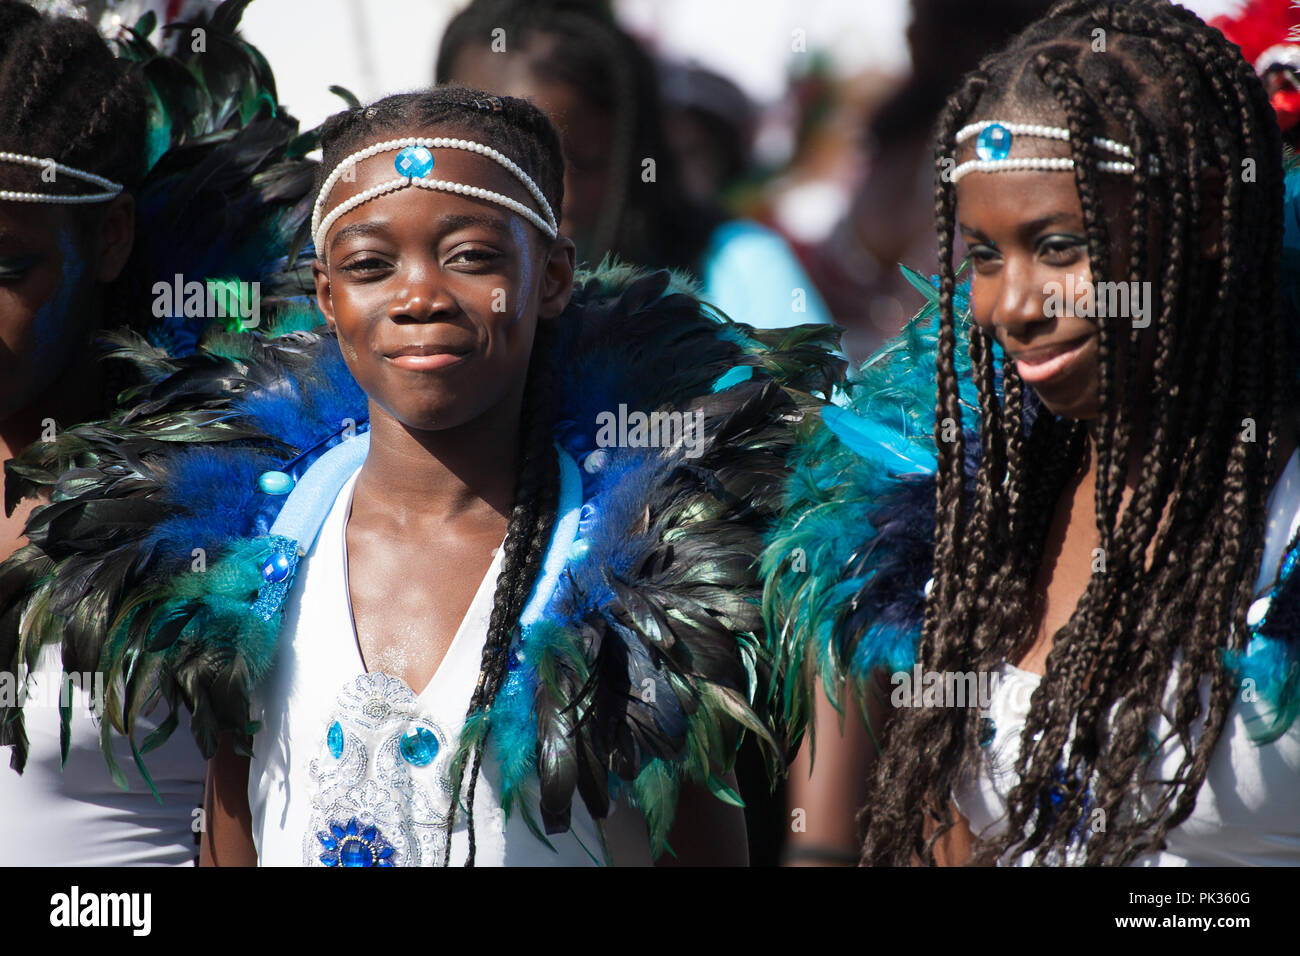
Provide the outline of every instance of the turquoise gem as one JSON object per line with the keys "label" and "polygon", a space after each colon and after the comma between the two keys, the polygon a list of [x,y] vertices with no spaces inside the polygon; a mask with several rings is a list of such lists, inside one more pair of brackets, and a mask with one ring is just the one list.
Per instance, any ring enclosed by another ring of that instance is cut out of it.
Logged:
{"label": "turquoise gem", "polygon": [[395,168],[399,175],[407,177],[416,177],[423,178],[431,172],[434,166],[434,157],[428,148],[420,146],[408,146],[400,151],[397,155],[394,162]]}
{"label": "turquoise gem", "polygon": [[1007,159],[1011,150],[1012,134],[1007,127],[998,123],[991,123],[984,128],[977,137],[976,146],[976,154],[978,159],[986,161]]}
{"label": "turquoise gem", "polygon": [[340,724],[335,720],[328,729],[327,738],[327,745],[332,755],[337,759],[341,757],[344,747],[344,735]]}
{"label": "turquoise gem", "polygon": [[432,762],[438,752],[439,746],[436,736],[428,729],[422,727],[403,736],[400,742],[400,749],[403,759],[414,766],[421,767],[426,766]]}
{"label": "turquoise gem", "polygon": [[574,541],[570,549],[570,558],[576,560],[580,560],[586,556],[590,549],[590,543],[586,540],[580,538]]}
{"label": "turquoise gem", "polygon": [[986,717],[981,720],[978,740],[980,748],[986,748],[993,742],[996,732],[996,725],[992,718]]}
{"label": "turquoise gem", "polygon": [[258,479],[258,486],[262,492],[272,495],[281,495],[288,494],[294,486],[294,479],[286,473],[278,471],[268,471],[261,474]]}
{"label": "turquoise gem", "polygon": [[289,574],[292,568],[292,564],[288,556],[277,551],[266,561],[261,570],[262,576],[267,582],[272,583],[283,581]]}

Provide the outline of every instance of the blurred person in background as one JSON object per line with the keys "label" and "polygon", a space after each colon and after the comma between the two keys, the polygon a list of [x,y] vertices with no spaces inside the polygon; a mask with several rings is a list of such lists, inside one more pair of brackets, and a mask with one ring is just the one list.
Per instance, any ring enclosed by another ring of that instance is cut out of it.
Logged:
{"label": "blurred person in background", "polygon": [[918,265],[935,261],[931,159],[933,127],[944,101],[963,75],[1052,6],[1050,0],[991,0],[979,4],[950,0],[912,0],[912,18],[906,34],[912,62],[911,76],[869,119],[864,137],[865,179],[845,216],[814,256],[810,268],[836,322],[848,329],[852,355],[864,357],[893,335],[922,302],[900,273],[899,263]]}
{"label": "blurred person in background", "polygon": [[[560,227],[577,244],[578,260],[595,266],[608,253],[635,264],[686,270],[702,283],[702,297],[734,319],[763,329],[831,320],[811,279],[781,236],[753,221],[729,220],[717,196],[704,194],[713,175],[695,166],[683,173],[666,132],[655,65],[634,39],[617,25],[606,3],[599,0],[475,0],[450,22],[440,44],[435,76],[437,84],[453,82],[534,101],[560,130],[566,157],[566,199]],[[728,150],[733,158],[749,152],[743,143],[733,143]]]}

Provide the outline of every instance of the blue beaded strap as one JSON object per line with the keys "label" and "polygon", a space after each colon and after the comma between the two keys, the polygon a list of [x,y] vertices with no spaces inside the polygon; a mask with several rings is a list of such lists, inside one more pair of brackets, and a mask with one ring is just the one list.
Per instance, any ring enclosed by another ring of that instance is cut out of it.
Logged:
{"label": "blue beaded strap", "polygon": [[556,449],[560,473],[560,484],[557,516],[544,562],[529,599],[520,616],[520,627],[526,627],[541,620],[549,602],[557,587],[578,533],[580,517],[583,507],[583,496],[581,474],[575,461],[567,451],[557,444]]}
{"label": "blue beaded strap", "polygon": [[316,459],[293,486],[266,538],[268,550],[261,566],[263,581],[252,609],[263,620],[270,620],[282,607],[292,585],[299,558],[310,550],[343,485],[365,460],[369,445],[369,431],[340,442]]}

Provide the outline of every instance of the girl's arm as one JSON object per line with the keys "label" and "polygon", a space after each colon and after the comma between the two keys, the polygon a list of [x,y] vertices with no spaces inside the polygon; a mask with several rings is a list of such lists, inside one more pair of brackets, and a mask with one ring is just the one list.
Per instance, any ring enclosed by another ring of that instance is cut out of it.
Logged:
{"label": "girl's arm", "polygon": [[[668,836],[668,844],[673,852],[666,852],[656,860],[655,866],[749,866],[747,833],[743,809],[724,803],[702,786],[683,783],[680,790],[674,822]],[[722,778],[731,791],[739,792],[737,780],[733,771]]]}
{"label": "girl's arm", "polygon": [[857,694],[846,689],[843,693],[846,710],[841,733],[839,713],[824,693],[820,680],[816,681],[814,723],[817,730],[814,760],[812,742],[806,739],[790,767],[786,795],[789,830],[783,854],[783,865],[821,866],[857,865],[863,837],[856,818],[866,803],[878,753],[876,744],[886,720],[888,695],[872,693],[868,711],[875,740],[862,717]]}
{"label": "girl's arm", "polygon": [[[964,866],[971,860],[974,840],[967,820],[960,813],[954,804],[949,807],[955,823],[935,844],[933,850],[935,861],[938,866]],[[933,822],[926,820],[924,831],[927,838],[935,829]],[[916,859],[913,864],[920,865],[920,860]]]}
{"label": "girl's arm", "polygon": [[200,866],[257,866],[257,857],[251,830],[251,812],[248,799],[249,758],[236,754],[230,734],[223,734],[214,758],[209,761],[205,791],[205,823],[200,852]]}

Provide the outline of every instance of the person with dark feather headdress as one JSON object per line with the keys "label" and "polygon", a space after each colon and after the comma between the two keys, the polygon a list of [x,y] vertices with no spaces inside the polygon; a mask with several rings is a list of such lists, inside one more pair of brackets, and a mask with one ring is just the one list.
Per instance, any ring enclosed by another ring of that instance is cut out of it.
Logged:
{"label": "person with dark feather headdress", "polygon": [[[81,19],[43,16],[23,2],[0,0],[0,457],[5,458],[5,519],[0,525],[0,558],[21,551],[33,512],[56,496],[53,474],[23,461],[23,449],[111,413],[117,394],[142,385],[125,364],[102,361],[105,345],[134,344],[156,355],[191,353],[209,318],[243,322],[243,316],[158,306],[156,280],[258,284],[264,315],[310,291],[309,272],[293,269],[292,236],[304,230],[314,165],[299,158],[309,143],[297,138],[297,123],[279,108],[271,75],[260,55],[233,34],[244,3],[227,3],[204,23],[207,51],[180,58],[160,55],[151,42],[152,16],[122,32],[112,47]],[[194,863],[204,775],[202,757],[178,741],[154,752],[150,768],[107,773],[96,765],[101,745],[117,761],[133,762],[128,741],[111,741],[95,723],[111,690],[95,659],[72,639],[18,640],[20,620],[6,615],[0,640],[0,743],[8,747],[10,768],[0,774],[0,864]],[[96,607],[74,608],[74,591],[60,590],[46,607],[57,627],[76,635]],[[149,708],[136,725],[147,734],[177,719],[175,712]],[[94,448],[85,444],[75,453],[79,464],[94,462]],[[0,571],[0,594],[14,579]]]}

